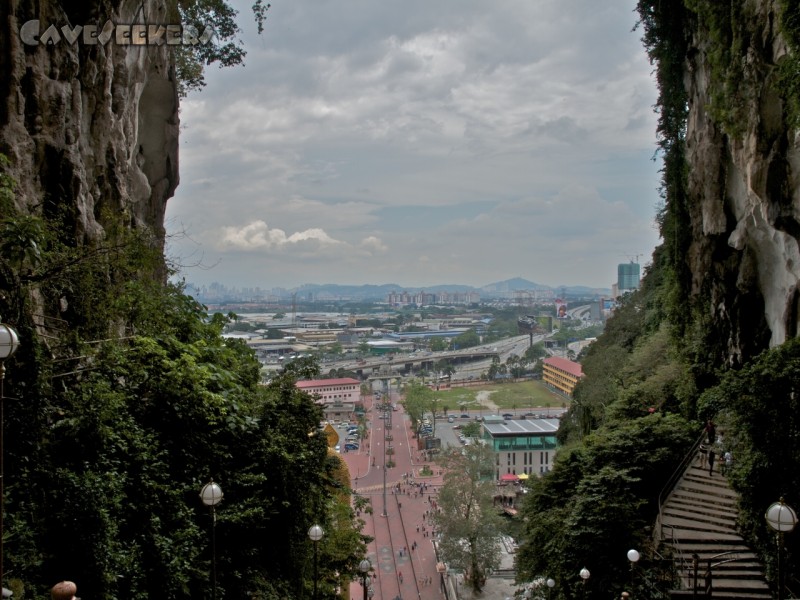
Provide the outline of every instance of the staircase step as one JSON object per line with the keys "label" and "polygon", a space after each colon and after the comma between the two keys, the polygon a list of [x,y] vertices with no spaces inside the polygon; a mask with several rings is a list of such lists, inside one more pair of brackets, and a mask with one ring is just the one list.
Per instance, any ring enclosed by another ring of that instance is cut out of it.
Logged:
{"label": "staircase step", "polygon": [[[672,530],[665,533],[666,540],[677,540],[680,545],[689,541],[703,541],[710,544],[715,543],[721,546],[731,543],[742,543],[742,538],[738,534],[726,531],[714,531],[705,524],[685,519],[669,519],[665,517],[663,520],[663,527],[672,526]],[[725,552],[724,546],[719,552]]]}
{"label": "staircase step", "polygon": [[[662,542],[671,548],[685,588],[693,585],[693,554],[698,557],[699,585],[703,586],[703,577],[710,560],[712,579],[712,595],[715,600],[767,600],[771,598],[770,590],[765,581],[763,566],[737,532],[738,496],[729,486],[727,480],[716,468],[712,474],[699,466],[699,460],[688,467],[661,509]],[[684,589],[673,591],[673,598],[687,598],[693,591]]]}
{"label": "staircase step", "polygon": [[701,480],[683,480],[676,488],[676,492],[684,494],[700,494],[707,502],[716,503],[725,503],[735,505],[737,498],[735,494],[731,490],[714,485],[710,485],[706,482]]}
{"label": "staircase step", "polygon": [[725,518],[715,514],[711,514],[689,510],[683,507],[668,507],[662,513],[666,523],[666,519],[675,520],[690,520],[705,524],[718,530],[736,532],[736,522],[735,518]]}

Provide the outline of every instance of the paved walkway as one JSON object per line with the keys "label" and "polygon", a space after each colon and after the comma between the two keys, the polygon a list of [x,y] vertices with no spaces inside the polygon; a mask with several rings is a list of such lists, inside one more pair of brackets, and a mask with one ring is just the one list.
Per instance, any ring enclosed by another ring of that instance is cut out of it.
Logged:
{"label": "paved walkway", "polygon": [[[350,469],[354,491],[370,500],[373,514],[360,514],[366,523],[362,533],[375,538],[368,546],[368,557],[373,566],[372,586],[375,592],[373,598],[379,600],[395,600],[398,596],[404,600],[438,600],[444,596],[432,541],[432,527],[429,516],[435,505],[442,478],[436,465],[423,461],[410,428],[410,422],[399,405],[397,411],[392,413],[391,430],[388,421],[381,420],[377,410],[369,410],[370,435],[358,452],[350,452],[341,454]],[[395,466],[386,469],[386,492],[384,496],[384,450],[392,447]],[[353,600],[364,598],[361,581],[357,580],[351,584],[350,595]],[[434,476],[421,476],[421,470],[426,463],[432,468]],[[372,403],[372,399],[367,399],[368,407]]]}

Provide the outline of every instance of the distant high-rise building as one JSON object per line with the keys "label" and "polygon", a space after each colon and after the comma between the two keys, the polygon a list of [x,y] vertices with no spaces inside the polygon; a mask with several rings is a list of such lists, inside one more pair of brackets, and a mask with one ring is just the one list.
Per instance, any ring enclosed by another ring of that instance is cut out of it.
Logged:
{"label": "distant high-rise building", "polygon": [[631,263],[619,264],[618,267],[618,274],[617,287],[620,294],[630,290],[635,290],[639,288],[640,276],[640,266],[638,263],[630,262]]}

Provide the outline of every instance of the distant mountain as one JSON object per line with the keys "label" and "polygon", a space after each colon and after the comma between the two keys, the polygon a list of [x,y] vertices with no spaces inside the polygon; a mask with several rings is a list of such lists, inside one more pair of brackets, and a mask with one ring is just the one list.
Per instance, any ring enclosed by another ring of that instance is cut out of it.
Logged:
{"label": "distant mountain", "polygon": [[241,290],[234,288],[228,288],[220,284],[199,287],[188,284],[189,292],[202,301],[213,302],[233,302],[237,301],[256,302],[267,297],[289,299],[295,294],[297,301],[384,301],[391,292],[406,292],[413,294],[420,292],[438,292],[455,293],[478,292],[482,298],[499,297],[511,297],[515,291],[552,291],[559,295],[589,297],[610,296],[610,290],[578,286],[547,286],[518,277],[477,287],[460,284],[446,284],[417,287],[401,286],[395,283],[377,285],[304,284],[292,290],[277,288],[270,291],[248,288]]}
{"label": "distant mountain", "polygon": [[552,287],[537,283],[518,277],[498,282],[489,284],[479,288],[483,291],[491,293],[492,292],[511,292],[517,290],[529,290],[542,291],[555,289]]}

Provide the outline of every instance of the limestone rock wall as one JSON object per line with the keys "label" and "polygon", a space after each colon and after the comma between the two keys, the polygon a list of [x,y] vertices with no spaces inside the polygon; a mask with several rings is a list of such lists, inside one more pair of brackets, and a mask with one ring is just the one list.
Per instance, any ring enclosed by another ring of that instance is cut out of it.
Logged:
{"label": "limestone rock wall", "polygon": [[689,96],[689,115],[686,132],[692,239],[687,258],[693,277],[691,293],[703,298],[701,319],[708,320],[725,341],[730,364],[742,363],[768,345],[775,346],[798,333],[800,262],[800,138],[797,131],[786,126],[782,101],[775,85],[776,66],[790,52],[779,30],[779,0],[743,0],[746,18],[736,25],[745,44],[731,59],[743,61],[740,96],[746,99],[743,122],[738,123],[738,131],[725,131],[711,115],[713,73],[712,36],[701,28],[694,30],[686,63],[685,85]]}
{"label": "limestone rock wall", "polygon": [[34,46],[24,43],[19,30],[27,22],[39,19],[41,35],[49,27],[97,25],[100,30],[108,19],[116,23],[168,22],[165,0],[100,0],[81,2],[62,0],[5,0],[0,3],[0,21],[4,30],[0,40],[0,151],[8,156],[17,186],[16,201],[20,210],[60,219],[66,231],[73,232],[78,245],[102,237],[105,215],[120,215],[129,227],[150,227],[163,242],[163,223],[166,204],[178,184],[178,95],[170,51],[165,45],[123,45],[112,39],[105,43],[87,44],[80,37],[74,44],[63,38],[55,43]]}

